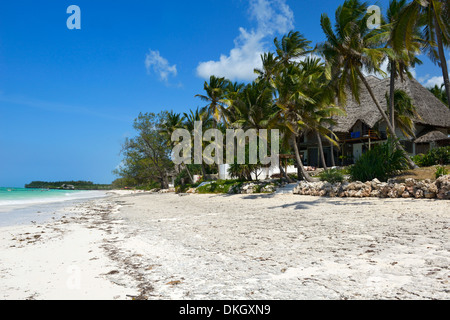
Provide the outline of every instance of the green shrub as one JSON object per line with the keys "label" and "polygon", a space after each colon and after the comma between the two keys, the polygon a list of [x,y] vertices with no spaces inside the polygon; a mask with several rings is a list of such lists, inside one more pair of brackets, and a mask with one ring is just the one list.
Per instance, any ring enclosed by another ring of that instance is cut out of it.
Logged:
{"label": "green shrub", "polygon": [[427,167],[435,165],[441,165],[450,164],[450,146],[445,147],[437,148],[431,150],[426,154],[421,154],[417,155],[412,159],[418,166],[423,167]]}
{"label": "green shrub", "polygon": [[439,166],[436,168],[435,177],[437,179],[442,176],[447,175],[449,172],[446,168],[442,166]]}
{"label": "green shrub", "polygon": [[215,193],[228,193],[231,188],[237,185],[243,183],[239,180],[218,180],[216,181],[215,181],[197,188],[197,192],[202,194]]}
{"label": "green shrub", "polygon": [[408,168],[408,164],[406,159],[402,152],[394,147],[394,143],[389,140],[383,144],[376,145],[370,150],[363,154],[349,170],[350,175],[353,181],[370,181],[376,178],[382,181],[386,181],[386,180],[399,172]]}
{"label": "green shrub", "polygon": [[332,183],[343,182],[344,180],[344,174],[343,170],[337,169],[329,169],[320,173],[319,177],[321,181],[326,181]]}

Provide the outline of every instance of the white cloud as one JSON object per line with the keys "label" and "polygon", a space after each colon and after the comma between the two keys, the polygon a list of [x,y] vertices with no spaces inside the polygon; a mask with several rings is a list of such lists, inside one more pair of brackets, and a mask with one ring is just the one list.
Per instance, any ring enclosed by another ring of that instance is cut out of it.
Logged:
{"label": "white cloud", "polygon": [[[433,87],[436,85],[440,86],[445,83],[444,82],[443,76],[433,76],[433,77],[429,74],[427,74],[427,75],[418,79],[421,84],[426,87]],[[450,66],[450,60],[447,61],[447,66]],[[450,78],[450,74],[449,72],[449,76]]]}
{"label": "white cloud", "polygon": [[270,50],[268,44],[272,42],[274,36],[278,34],[283,34],[288,32],[294,28],[294,16],[292,11],[284,0],[250,0],[250,6],[249,10],[251,19],[256,21],[256,28],[249,31],[244,28],[239,28],[240,34],[234,41],[235,47],[227,54],[222,54],[218,61],[213,61],[200,62],[197,68],[197,72],[198,76],[207,79],[212,75],[225,77],[231,80],[243,80],[250,81],[255,79],[254,68],[261,68],[261,54]]}
{"label": "white cloud", "polygon": [[145,64],[148,73],[151,73],[152,70],[159,75],[160,80],[167,83],[170,75],[175,77],[177,74],[177,69],[176,65],[170,65],[167,59],[166,59],[160,55],[159,51],[150,50],[148,54],[146,55]]}
{"label": "white cloud", "polygon": [[432,77],[423,81],[423,85],[426,87],[433,87],[436,85],[438,85],[440,87],[444,82],[443,76],[434,76],[436,77]]}

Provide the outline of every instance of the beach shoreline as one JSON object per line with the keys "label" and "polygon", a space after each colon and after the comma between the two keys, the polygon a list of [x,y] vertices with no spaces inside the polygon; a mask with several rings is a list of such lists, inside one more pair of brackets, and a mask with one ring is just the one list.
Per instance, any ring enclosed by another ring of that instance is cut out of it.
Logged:
{"label": "beach shoreline", "polygon": [[449,275],[450,249],[449,237],[450,215],[445,201],[405,199],[342,199],[292,195],[191,195],[135,193],[131,191],[117,191],[105,198],[92,200],[72,208],[72,214],[55,221],[41,224],[0,228],[0,299],[16,299],[127,300],[131,299],[190,300],[244,299],[279,300],[330,299],[448,299],[450,295]]}

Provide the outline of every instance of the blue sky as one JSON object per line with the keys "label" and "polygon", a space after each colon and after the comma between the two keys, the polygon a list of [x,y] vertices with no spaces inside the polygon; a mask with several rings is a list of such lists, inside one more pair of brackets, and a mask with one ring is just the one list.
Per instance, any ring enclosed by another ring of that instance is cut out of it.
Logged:
{"label": "blue sky", "polygon": [[[80,0],[62,1],[17,1],[3,1],[0,5],[0,185],[20,187],[33,180],[89,180],[99,183],[109,183],[116,178],[111,172],[120,162],[120,150],[125,137],[133,135],[132,122],[139,112],[158,112],[164,109],[182,112],[204,105],[194,94],[202,93],[203,83],[210,74],[225,76],[238,81],[251,81],[253,68],[258,66],[260,53],[272,49],[273,37],[285,34],[291,29],[298,30],[314,43],[324,41],[319,22],[321,13],[327,13],[331,18],[341,1],[259,0],[144,1],[140,0],[92,1]],[[441,70],[423,56],[424,65],[415,69],[416,76],[424,85],[441,82]],[[81,8],[81,30],[68,30],[66,23],[70,15],[66,11],[71,4]],[[389,1],[373,2],[384,8]]]}

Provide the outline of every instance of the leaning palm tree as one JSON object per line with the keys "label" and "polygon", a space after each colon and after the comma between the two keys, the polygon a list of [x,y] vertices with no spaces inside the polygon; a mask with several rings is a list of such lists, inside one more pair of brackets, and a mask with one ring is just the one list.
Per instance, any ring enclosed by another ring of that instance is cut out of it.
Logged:
{"label": "leaning palm tree", "polygon": [[276,90],[276,104],[282,110],[279,114],[279,129],[283,132],[284,144],[285,146],[287,139],[294,150],[295,157],[299,170],[304,179],[310,182],[317,181],[317,179],[311,177],[305,169],[298,149],[297,140],[301,134],[302,122],[300,110],[306,102],[312,103],[316,102],[307,96],[308,81],[314,72],[311,69],[306,72],[300,69],[299,60],[311,52],[310,42],[301,33],[291,31],[280,40],[276,37],[274,41],[276,49],[276,68],[271,82]]}
{"label": "leaning palm tree", "polygon": [[297,65],[292,64],[281,71],[273,81],[278,93],[278,97],[276,101],[277,105],[281,110],[280,116],[281,118],[279,122],[281,126],[285,128],[284,133],[284,137],[290,141],[290,144],[293,148],[297,164],[304,179],[310,182],[318,181],[316,179],[312,178],[305,169],[298,149],[297,140],[301,133],[301,127],[304,123],[305,119],[302,116],[301,109],[305,103],[314,103],[315,101],[307,96],[306,92],[306,79]]}
{"label": "leaning palm tree", "polygon": [[[357,0],[346,0],[343,5],[339,6],[336,12],[336,22],[334,31],[329,17],[324,13],[321,17],[321,25],[322,29],[325,34],[327,41],[319,46],[320,51],[326,58],[327,63],[335,67],[327,66],[328,71],[336,68],[340,70],[340,76],[339,81],[340,91],[344,92],[347,87],[350,87],[353,96],[359,103],[360,91],[361,82],[370,95],[393,137],[396,143],[396,147],[402,151],[411,168],[417,167],[398,140],[390,120],[374,93],[363,72],[365,70],[381,74],[385,74],[381,69],[381,64],[386,57],[393,57],[392,50],[383,46],[385,37],[380,30],[374,29],[370,29],[367,22],[369,15],[367,12],[367,5]],[[330,76],[330,71],[326,73]]]}
{"label": "leaning palm tree", "polygon": [[445,89],[446,89],[447,101],[450,101],[450,85],[449,74],[446,57],[443,49],[450,46],[450,4],[448,0],[414,0],[403,9],[395,26],[394,31],[394,47],[400,50],[404,48],[410,50],[415,44],[415,31],[417,27],[421,27],[422,33],[421,37],[425,42],[425,51],[433,62],[438,63],[442,70]]}
{"label": "leaning palm tree", "polygon": [[300,128],[305,132],[311,132],[315,134],[318,143],[320,159],[324,168],[327,169],[322,142],[322,138],[328,140],[333,148],[338,145],[335,141],[336,135],[329,129],[336,122],[331,118],[335,115],[343,115],[344,111],[335,104],[335,93],[333,89],[333,83],[326,80],[324,64],[318,58],[308,58],[304,61],[300,62],[300,67],[303,72],[303,77],[307,78],[307,86],[305,89],[309,98],[314,100],[311,102],[306,100],[302,107],[298,110],[301,121],[299,121]]}

